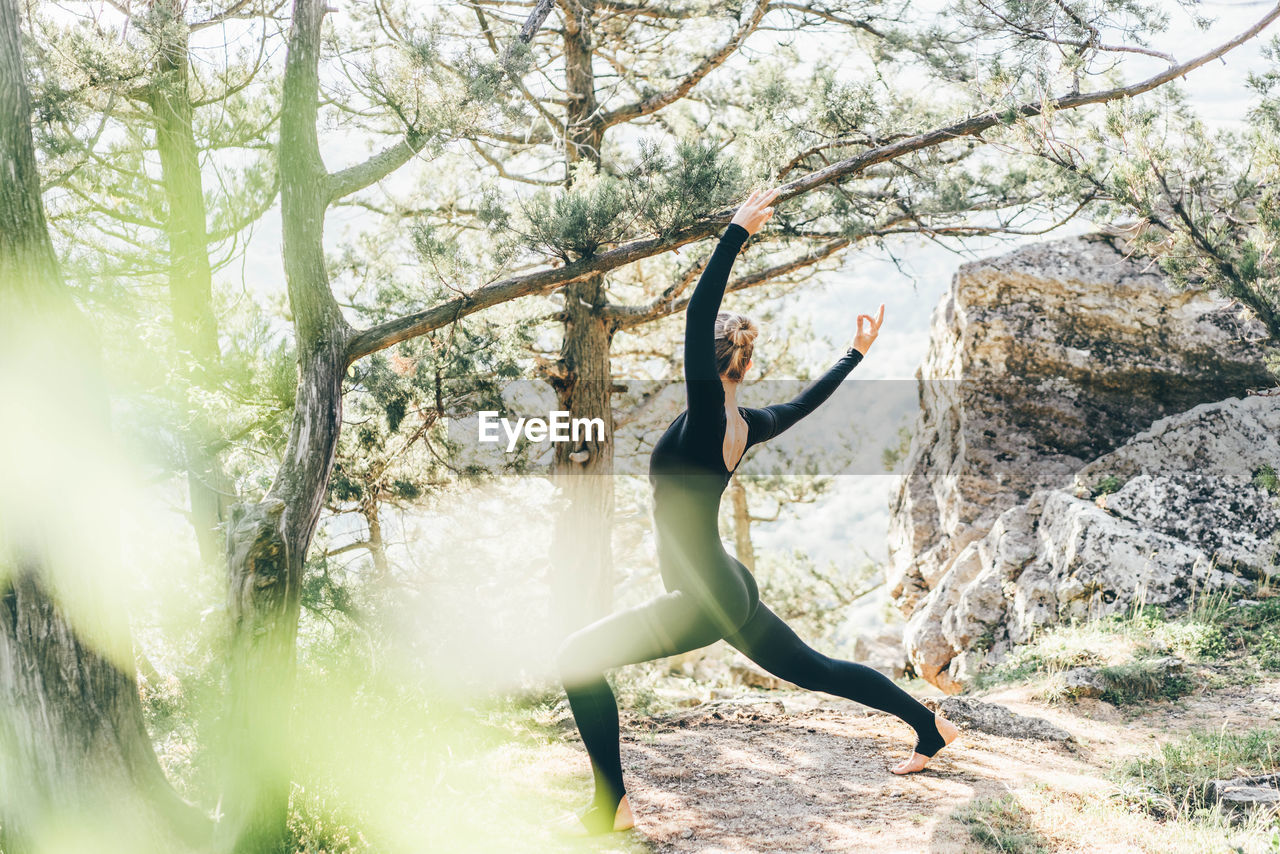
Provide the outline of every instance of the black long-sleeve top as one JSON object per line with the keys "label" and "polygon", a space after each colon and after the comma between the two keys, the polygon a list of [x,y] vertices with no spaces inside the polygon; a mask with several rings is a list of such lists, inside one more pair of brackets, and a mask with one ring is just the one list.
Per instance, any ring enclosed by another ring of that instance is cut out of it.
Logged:
{"label": "black long-sleeve top", "polygon": [[[653,447],[649,473],[655,496],[655,518],[664,515],[664,504],[672,507],[674,513],[686,513],[690,508],[686,501],[666,501],[673,487],[688,489],[694,486],[688,475],[713,475],[708,485],[715,496],[714,511],[725,486],[742,461],[731,471],[725,466],[722,449],[727,421],[723,385],[717,370],[713,330],[732,264],[749,235],[743,226],[730,222],[701,275],[687,307],[684,359],[688,409],[678,415]],[[861,360],[863,354],[851,348],[823,375],[792,400],[759,408],[737,407],[748,425],[748,436],[742,458],[751,447],[776,437],[824,402]],[[705,495],[705,487],[696,490]]]}

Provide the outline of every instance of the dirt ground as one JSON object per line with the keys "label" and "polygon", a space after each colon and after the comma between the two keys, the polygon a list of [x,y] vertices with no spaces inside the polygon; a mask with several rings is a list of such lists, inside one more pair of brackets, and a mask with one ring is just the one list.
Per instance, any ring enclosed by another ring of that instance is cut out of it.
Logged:
{"label": "dirt ground", "polygon": [[[1099,803],[1106,799],[1108,768],[1128,758],[1155,753],[1159,743],[1191,729],[1271,725],[1280,720],[1280,678],[1126,713],[1098,700],[1054,707],[1030,700],[1028,687],[987,694],[982,699],[1055,722],[1076,736],[1076,745],[1007,739],[967,729],[921,773],[899,778],[888,769],[909,753],[914,735],[905,723],[846,700],[802,691],[757,692],[654,718],[622,713],[622,756],[637,829],[585,841],[566,841],[566,850],[719,854],[732,852],[969,852],[982,849],[954,813],[972,801],[1013,792],[1052,791],[1055,802]],[[1052,822],[1030,821],[1047,851],[1162,851],[1158,823],[1140,815],[1121,823],[1105,821],[1081,835],[1068,809],[1059,835]],[[571,726],[563,739],[539,749],[533,772],[583,804],[590,789],[587,758]]]}

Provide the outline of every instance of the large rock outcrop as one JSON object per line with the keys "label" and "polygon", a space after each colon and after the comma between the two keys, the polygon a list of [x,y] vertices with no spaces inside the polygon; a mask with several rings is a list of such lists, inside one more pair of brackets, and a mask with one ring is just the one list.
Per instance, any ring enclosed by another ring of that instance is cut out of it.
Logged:
{"label": "large rock outcrop", "polygon": [[[1255,326],[1224,300],[1170,289],[1163,278],[1125,255],[1107,236],[1091,235],[1028,246],[1008,255],[964,265],[934,315],[930,350],[918,374],[921,407],[902,485],[892,504],[889,590],[908,620],[905,642],[913,665],[923,678],[956,692],[976,661],[1027,640],[1035,627],[1071,615],[1125,607],[1139,588],[1148,602],[1177,603],[1194,587],[1220,586],[1268,569],[1243,559],[1269,537],[1269,496],[1250,482],[1270,446],[1257,432],[1280,427],[1271,420],[1280,398],[1250,398],[1181,420],[1167,417],[1275,384],[1264,368]],[[1085,497],[1108,478],[1121,487],[1101,507]],[[1200,452],[1234,465],[1213,472]],[[1238,429],[1240,446],[1214,442]],[[1261,520],[1255,535],[1242,520],[1251,513]]]}

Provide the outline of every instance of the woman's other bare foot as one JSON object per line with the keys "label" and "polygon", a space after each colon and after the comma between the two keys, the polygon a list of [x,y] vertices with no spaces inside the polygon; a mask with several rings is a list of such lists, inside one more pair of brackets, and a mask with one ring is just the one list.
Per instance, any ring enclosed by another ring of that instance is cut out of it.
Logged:
{"label": "woman's other bare foot", "polygon": [[[917,753],[913,753],[911,757],[895,766],[891,769],[893,773],[903,775],[920,771],[925,767],[932,757]],[[944,741],[944,747],[954,741],[960,734],[959,729],[949,721],[935,714],[935,725]]]}
{"label": "woman's other bare foot", "polygon": [[[594,835],[608,832],[605,828],[597,826],[599,822],[598,817],[592,815],[592,806],[564,817],[558,823],[559,832],[572,836],[583,836]],[[634,818],[629,803],[628,797],[624,795],[615,812],[612,830],[616,832],[630,829],[634,827]]]}
{"label": "woman's other bare foot", "polygon": [[624,795],[618,806],[615,816],[614,831],[621,831],[631,829],[635,826],[634,818],[629,803],[628,797]]}

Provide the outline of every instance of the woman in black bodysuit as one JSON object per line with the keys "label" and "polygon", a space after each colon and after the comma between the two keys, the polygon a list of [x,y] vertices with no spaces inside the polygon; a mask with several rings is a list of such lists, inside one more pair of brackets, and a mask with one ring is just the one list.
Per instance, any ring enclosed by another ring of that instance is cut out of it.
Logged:
{"label": "woman in black bodysuit", "polygon": [[718,311],[730,269],[742,245],[771,215],[778,190],[754,191],[735,214],[702,273],[686,310],[685,369],[688,404],[653,447],[650,464],[657,551],[665,593],[643,604],[605,617],[571,634],[557,651],[557,665],[594,773],[595,797],[579,817],[591,834],[630,828],[633,823],[622,780],[617,704],[605,677],[606,670],[694,650],[723,638],[764,669],[799,686],[851,699],[897,716],[912,726],[917,736],[914,754],[893,769],[895,773],[914,773],[959,733],[953,724],[935,714],[878,671],[860,664],[830,658],[810,648],[762,602],[752,573],[723,549],[718,530],[719,498],[747,450],[780,434],[827,399],[871,347],[883,318],[883,304],[877,318],[859,314],[853,346],[826,373],[793,400],[759,409],[736,406],[736,389],[750,363],[754,326],[744,317]]}

